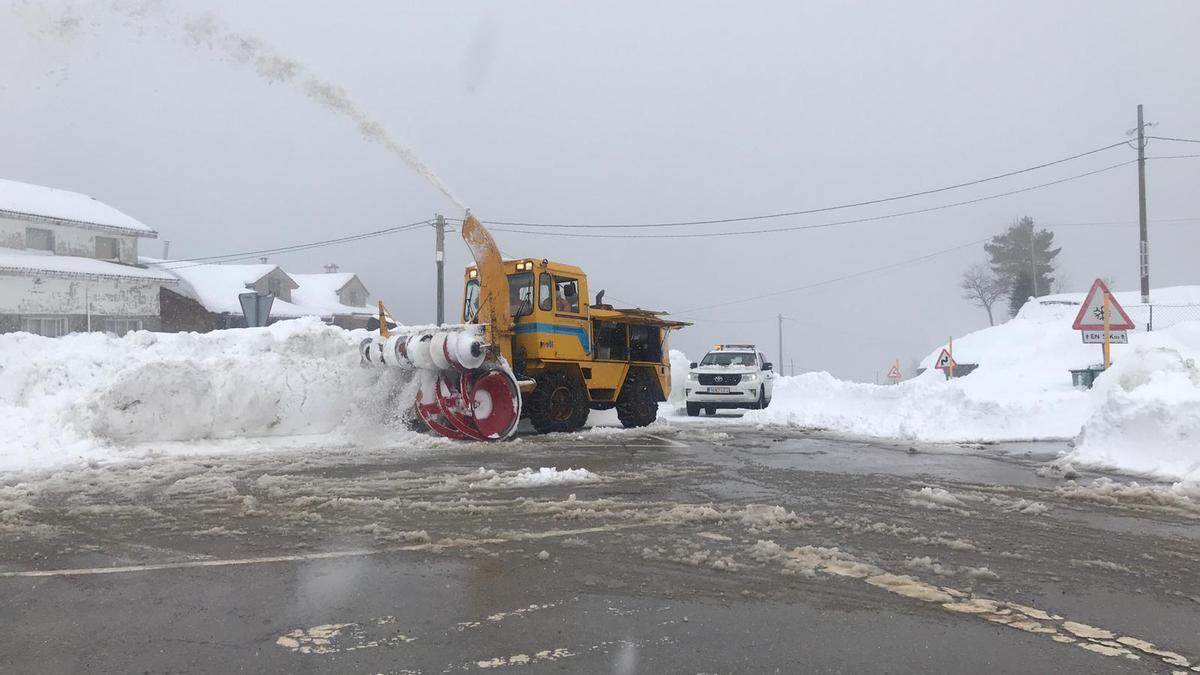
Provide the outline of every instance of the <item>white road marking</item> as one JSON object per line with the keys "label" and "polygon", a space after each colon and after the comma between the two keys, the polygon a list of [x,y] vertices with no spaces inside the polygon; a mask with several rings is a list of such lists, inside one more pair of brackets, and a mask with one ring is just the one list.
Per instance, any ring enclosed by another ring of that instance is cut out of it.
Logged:
{"label": "white road marking", "polygon": [[45,577],[111,574],[165,570],[246,565],[288,562],[368,556],[391,551],[406,550],[421,550],[429,545],[415,545],[406,547],[371,550],[365,549],[322,552],[288,555],[233,559],[186,561],[137,565],[52,570],[33,570],[0,572],[0,577]]}
{"label": "white road marking", "polygon": [[0,578],[29,577],[57,577],[128,573],[196,568],[234,566],[373,556],[387,553],[438,550],[462,546],[474,546],[484,544],[509,543],[513,541],[548,539],[647,526],[641,522],[621,525],[612,525],[575,529],[569,529],[522,533],[518,537],[510,538],[493,537],[484,539],[460,538],[447,543],[436,542],[372,549],[362,549],[234,559],[198,560],[119,566],[49,570],[29,570],[0,572]]}
{"label": "white road marking", "polygon": [[588,443],[572,444],[571,448],[608,448],[612,447],[635,448],[662,448],[667,447],[686,448],[690,447],[688,444],[672,439],[650,434],[644,434],[644,437],[662,441],[663,444],[639,443],[629,443],[621,442],[620,438],[613,438],[611,442],[605,443]]}
{"label": "white road marking", "polygon": [[672,447],[679,447],[684,448],[691,447],[687,444],[673,439],[666,438],[659,436],[651,434],[647,434],[650,438],[654,438],[669,444],[671,448]]}

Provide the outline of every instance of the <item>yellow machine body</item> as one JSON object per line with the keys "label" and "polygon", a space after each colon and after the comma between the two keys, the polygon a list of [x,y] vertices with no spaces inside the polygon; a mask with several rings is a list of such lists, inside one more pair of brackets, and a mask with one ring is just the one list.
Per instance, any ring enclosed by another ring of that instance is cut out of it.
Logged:
{"label": "yellow machine body", "polygon": [[466,269],[462,322],[483,324],[487,341],[499,351],[518,377],[522,394],[529,394],[538,386],[532,381],[551,371],[581,383],[589,405],[596,410],[617,405],[627,382],[652,383],[648,388],[656,401],[665,400],[670,391],[669,331],[691,324],[666,319],[662,313],[635,309],[615,309],[607,305],[591,304],[587,276],[580,267],[537,258],[502,259],[488,232],[470,215],[464,225],[463,234],[477,262]]}

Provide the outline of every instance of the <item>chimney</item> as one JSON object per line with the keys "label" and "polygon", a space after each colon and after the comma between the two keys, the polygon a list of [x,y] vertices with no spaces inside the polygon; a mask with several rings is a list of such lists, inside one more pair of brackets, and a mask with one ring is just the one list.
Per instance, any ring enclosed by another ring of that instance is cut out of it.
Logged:
{"label": "chimney", "polygon": [[331,263],[324,266],[325,273],[332,274],[338,272],[339,266]]}
{"label": "chimney", "polygon": [[259,258],[260,262],[260,263],[265,264],[268,262],[268,258],[265,256]]}
{"label": "chimney", "polygon": [[164,260],[169,259],[169,250],[170,240],[163,240],[163,248],[162,257]]}

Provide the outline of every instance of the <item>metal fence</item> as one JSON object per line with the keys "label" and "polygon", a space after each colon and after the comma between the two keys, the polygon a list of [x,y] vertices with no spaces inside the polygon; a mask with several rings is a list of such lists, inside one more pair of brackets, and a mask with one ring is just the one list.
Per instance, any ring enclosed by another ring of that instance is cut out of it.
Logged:
{"label": "metal fence", "polygon": [[1148,304],[1125,305],[1124,308],[1137,327],[1137,331],[1150,331],[1167,328],[1178,323],[1193,321],[1200,321],[1200,304],[1167,304],[1152,303]]}

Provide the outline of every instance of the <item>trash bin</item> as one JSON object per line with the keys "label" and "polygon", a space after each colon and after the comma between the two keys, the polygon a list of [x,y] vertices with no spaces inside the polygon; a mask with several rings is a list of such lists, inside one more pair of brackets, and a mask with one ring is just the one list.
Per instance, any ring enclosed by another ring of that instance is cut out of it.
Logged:
{"label": "trash bin", "polygon": [[1072,385],[1075,387],[1083,387],[1088,389],[1092,388],[1096,377],[1104,371],[1104,364],[1094,364],[1081,369],[1069,369],[1072,377]]}

